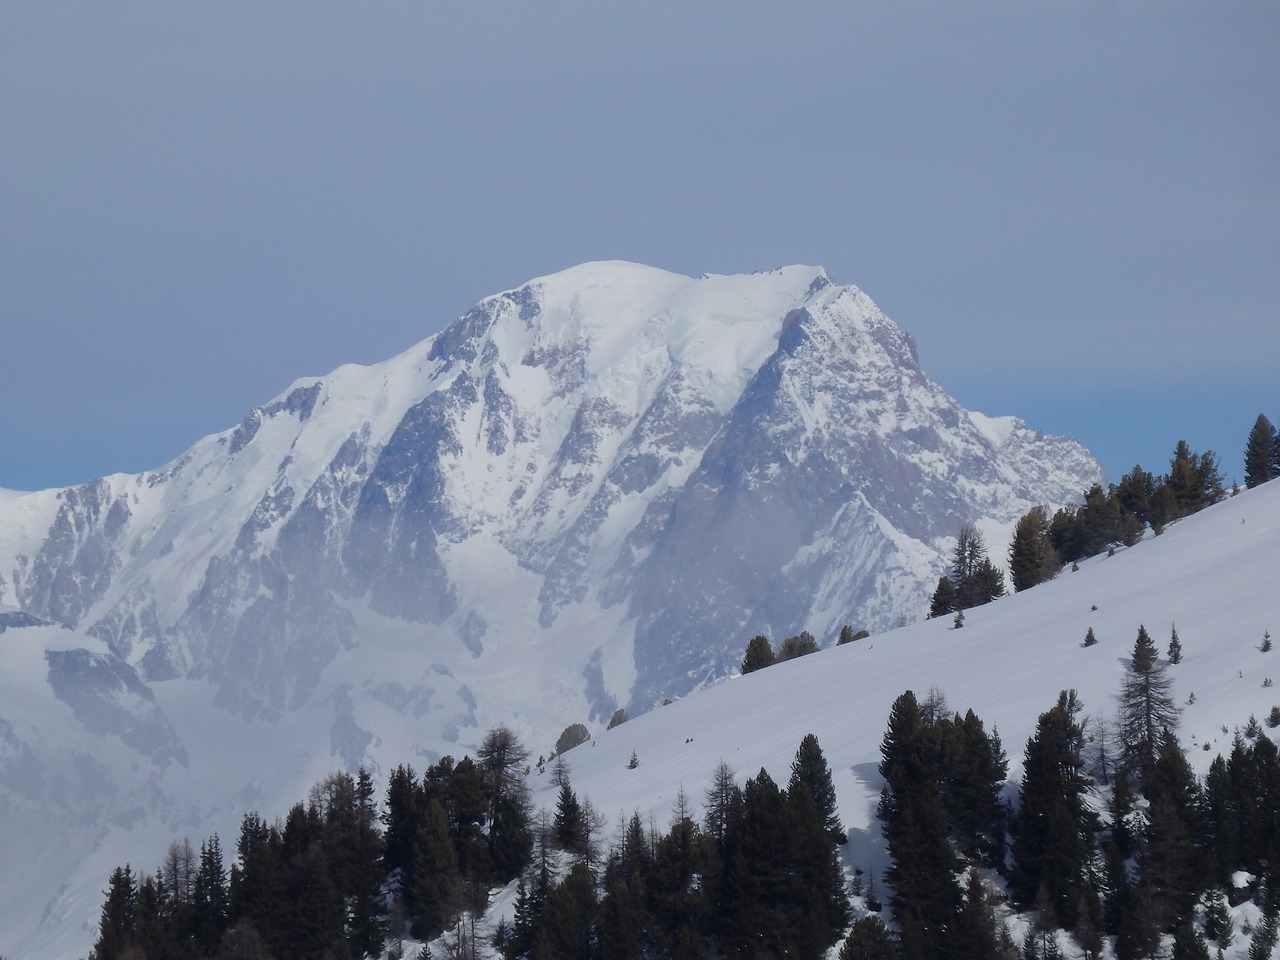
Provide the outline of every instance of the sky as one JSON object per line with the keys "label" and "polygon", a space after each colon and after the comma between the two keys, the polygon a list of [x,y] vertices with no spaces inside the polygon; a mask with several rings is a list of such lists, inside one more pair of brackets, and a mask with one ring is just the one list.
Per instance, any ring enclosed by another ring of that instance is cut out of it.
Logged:
{"label": "sky", "polygon": [[1080,439],[1115,480],[1135,463],[1162,473],[1178,439],[1218,452],[1225,480],[1243,479],[1243,443],[1259,412],[1280,423],[1280,109],[1280,6],[1271,0],[1031,2],[668,2],[386,0],[375,5],[293,0],[181,4],[156,0],[4,0],[0,23],[0,488],[35,489],[158,467],[304,377],[387,358],[440,329],[483,297],[590,259],[629,259],[687,274],[751,272],[791,263],[821,264],[837,282],[857,284],[918,341],[923,369],[966,407]]}

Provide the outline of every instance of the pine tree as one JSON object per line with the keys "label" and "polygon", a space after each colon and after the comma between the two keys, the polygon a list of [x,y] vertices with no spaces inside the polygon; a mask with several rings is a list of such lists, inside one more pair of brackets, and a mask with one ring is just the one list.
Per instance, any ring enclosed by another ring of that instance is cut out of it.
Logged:
{"label": "pine tree", "polygon": [[460,887],[460,878],[453,846],[449,833],[448,819],[443,806],[435,796],[429,796],[423,803],[415,832],[406,903],[414,937],[427,940],[438,935],[450,922],[456,905]]}
{"label": "pine tree", "polygon": [[1095,633],[1091,625],[1087,630],[1084,640],[1084,646],[1089,647],[1097,644],[1098,641]]}
{"label": "pine tree", "polygon": [[1093,855],[1097,819],[1085,802],[1086,785],[1081,754],[1083,734],[1075,720],[1073,695],[1064,691],[1057,706],[1040,716],[1035,733],[1026,746],[1020,804],[1011,822],[1013,865],[1011,883],[1016,899],[1025,906],[1032,906],[1043,889],[1054,926],[1073,927],[1078,920],[1081,897],[1089,895],[1088,865]]}
{"label": "pine tree", "polygon": [[137,895],[134,876],[128,864],[114,870],[109,879],[108,889],[104,893],[106,899],[102,907],[98,938],[90,955],[90,960],[116,960],[128,956],[135,943],[135,914]]}
{"label": "pine tree", "polygon": [[741,671],[744,675],[772,665],[776,662],[776,656],[768,639],[762,635],[757,635],[750,640],[746,648],[741,665]]}
{"label": "pine tree", "polygon": [[955,585],[949,576],[943,576],[939,580],[931,599],[929,617],[934,618],[944,616],[956,610],[956,596]]}
{"label": "pine tree", "polygon": [[942,802],[936,731],[926,725],[919,704],[911,691],[906,691],[895,700],[882,744],[879,771],[885,782],[878,811],[892,861],[886,875],[893,890],[889,903],[901,931],[900,943],[903,960],[932,960],[946,956],[948,947],[947,932],[953,927],[960,908],[960,892],[955,881],[957,861],[949,840],[947,814]]}
{"label": "pine tree", "polygon": [[482,774],[483,785],[488,804],[488,834],[489,860],[495,881],[505,883],[516,877],[530,861],[534,842],[529,827],[530,810],[529,793],[525,778],[529,752],[510,729],[501,725],[488,731],[477,752],[477,758]]}
{"label": "pine tree", "polygon": [[554,818],[556,840],[564,850],[576,853],[582,852],[586,841],[586,827],[582,808],[575,793],[566,780],[562,785],[559,792]]}
{"label": "pine tree", "polygon": [[1276,454],[1280,437],[1268,418],[1260,413],[1248,437],[1245,450],[1245,485],[1249,489],[1280,475]]}
{"label": "pine tree", "polygon": [[1171,627],[1171,636],[1168,647],[1168,659],[1170,664],[1175,665],[1179,664],[1182,659],[1182,648],[1175,625]]}
{"label": "pine tree", "polygon": [[966,609],[985,604],[1003,595],[1005,591],[1003,573],[992,564],[987,554],[983,537],[975,527],[966,523],[961,529],[954,552],[951,578],[955,588],[955,608]]}
{"label": "pine tree", "polygon": [[1177,926],[1174,936],[1170,960],[1210,960],[1210,955],[1204,938],[1195,928],[1191,920],[1186,920]]}
{"label": "pine tree", "polygon": [[807,631],[803,631],[799,634],[785,639],[778,651],[777,658],[779,662],[804,656],[819,651],[820,647],[812,634]]}
{"label": "pine tree", "polygon": [[1007,772],[1007,761],[998,733],[987,734],[981,720],[970,708],[963,717],[944,718],[936,727],[940,742],[940,765],[943,779],[942,796],[956,846],[962,854],[994,868],[1003,865],[1005,810],[1002,794]]}
{"label": "pine tree", "polygon": [[898,960],[898,952],[891,933],[878,916],[871,915],[859,918],[854,922],[838,956],[840,960]]}
{"label": "pine tree", "polygon": [[801,741],[792,764],[790,778],[787,789],[788,797],[793,795],[801,788],[809,793],[822,820],[824,829],[833,842],[843,845],[847,838],[836,809],[837,800],[830,770],[817,739],[813,734],[807,734]]}
{"label": "pine tree", "polygon": [[1062,566],[1062,562],[1052,544],[1050,536],[1050,520],[1047,509],[1043,506],[1035,506],[1017,522],[1009,551],[1009,568],[1013,586],[1016,591],[1022,591],[1052,578]]}
{"label": "pine tree", "polygon": [[1133,650],[1130,669],[1122,681],[1119,708],[1119,734],[1122,747],[1122,765],[1128,771],[1136,773],[1141,782],[1154,765],[1163,745],[1175,736],[1178,723],[1178,709],[1171,695],[1172,682],[1159,662],[1156,649],[1144,627],[1140,626]]}
{"label": "pine tree", "polygon": [[192,917],[193,934],[198,944],[207,952],[212,953],[219,943],[227,925],[229,913],[229,892],[227,876],[224,869],[220,843],[216,833],[202,844],[198,870],[195,878]]}

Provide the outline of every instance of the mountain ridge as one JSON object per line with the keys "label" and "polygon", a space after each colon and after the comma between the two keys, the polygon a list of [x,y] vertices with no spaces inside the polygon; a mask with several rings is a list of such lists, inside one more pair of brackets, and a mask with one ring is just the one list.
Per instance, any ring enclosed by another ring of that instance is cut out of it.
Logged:
{"label": "mountain ridge", "polygon": [[[27,844],[75,843],[92,852],[64,870],[99,886],[122,823],[159,835],[198,831],[252,805],[300,792],[333,768],[431,762],[473,749],[486,728],[503,721],[541,751],[572,721],[602,726],[620,706],[635,714],[733,674],[748,636],[812,632],[826,641],[847,621],[877,631],[921,616],[960,524],[975,522],[996,546],[1030,505],[1067,503],[1102,472],[1077,442],[1041,436],[1016,419],[970,415],[920,370],[914,344],[858,287],[836,285],[817,267],[694,279],[617,261],[583,265],[486,298],[441,332],[382,362],[303,379],[158,470],[0,498],[0,600],[54,626],[8,631],[33,648],[15,672],[31,689],[0,709],[0,803],[23,812]],[[76,917],[80,896],[9,889],[35,916]],[[40,643],[89,651],[61,662],[56,685]]]}

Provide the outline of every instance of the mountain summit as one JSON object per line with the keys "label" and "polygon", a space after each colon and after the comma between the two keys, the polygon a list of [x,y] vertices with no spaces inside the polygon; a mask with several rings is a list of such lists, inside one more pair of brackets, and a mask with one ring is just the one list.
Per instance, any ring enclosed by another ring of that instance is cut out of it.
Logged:
{"label": "mountain summit", "polygon": [[997,558],[1015,520],[1035,504],[1062,505],[1102,475],[1098,464],[1073,440],[1040,436],[1017,420],[968,413],[920,371],[913,342],[856,287],[836,285],[819,268],[795,266],[764,274],[687,278],[631,263],[589,263],[485,299],[443,331],[386,362],[305,379],[159,470],[33,493],[0,492],[0,862],[41,865],[38,876],[0,870],[0,898],[22,923],[17,949],[72,952],[91,940],[97,893],[112,868],[151,843],[158,863],[170,838],[233,832],[247,809],[276,815],[334,768],[364,766],[382,779],[393,766],[472,752],[488,727],[505,722],[539,754],[571,722],[601,728],[620,706],[634,714],[734,673],[748,638],[810,632],[828,644],[844,622],[875,631],[921,618],[962,523],[984,530]]}
{"label": "mountain summit", "polygon": [[217,687],[219,704],[248,717],[273,718],[321,699],[337,703],[346,724],[336,749],[343,761],[356,762],[375,733],[360,704],[370,699],[408,717],[439,716],[427,737],[441,746],[511,709],[529,710],[532,725],[607,718],[621,705],[635,712],[731,673],[748,636],[810,632],[827,639],[845,622],[875,630],[919,618],[961,523],[1000,533],[1033,504],[1063,504],[1101,476],[1099,466],[1076,442],[964,411],[920,370],[913,342],[856,287],[836,285],[819,268],[795,266],[753,275],[689,278],[626,262],[586,263],[486,299],[440,333],[387,362],[304,380],[160,470],[0,501],[0,600],[102,640],[145,681],[198,677]]}

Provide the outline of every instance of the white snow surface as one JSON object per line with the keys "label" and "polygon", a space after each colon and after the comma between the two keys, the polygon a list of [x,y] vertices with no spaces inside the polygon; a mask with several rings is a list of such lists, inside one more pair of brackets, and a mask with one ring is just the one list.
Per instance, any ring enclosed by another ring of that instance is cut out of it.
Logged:
{"label": "white snow surface", "polygon": [[[886,863],[873,816],[881,785],[876,769],[888,709],[900,692],[942,690],[952,710],[974,709],[988,727],[998,730],[1010,759],[1010,782],[1020,777],[1022,747],[1061,689],[1076,689],[1089,716],[1110,717],[1136,631],[1143,624],[1162,648],[1175,624],[1185,653],[1182,663],[1168,667],[1182,711],[1180,737],[1200,774],[1251,716],[1264,717],[1278,698],[1263,682],[1280,674],[1280,653],[1259,651],[1263,633],[1280,623],[1275,577],[1280,553],[1280,482],[1246,491],[1168,528],[1164,534],[1064,571],[1052,582],[970,611],[959,631],[947,619],[922,622],[720,683],[603,732],[565,755],[576,793],[596,806],[611,824],[635,811],[664,828],[681,789],[697,813],[716,764],[725,760],[742,781],[763,769],[784,783],[797,745],[806,733],[816,734],[832,770],[842,819],[852,836],[843,853],[849,865],[878,873]],[[97,797],[76,821],[3,795],[0,857],[0,951],[14,960],[81,956],[89,949],[108,871],[127,860],[140,869],[155,869],[170,839],[188,835],[194,843],[215,830],[230,838],[247,808],[278,817],[333,765],[324,751],[314,750],[304,714],[273,725],[232,720],[208,703],[208,687],[189,681],[155,685],[194,762],[150,769],[110,736],[95,742],[89,760],[82,730],[43,684],[43,650],[69,645],[73,636],[55,627],[29,627],[0,633],[0,709],[6,715],[40,716],[39,765],[51,779],[101,778],[115,795]],[[417,757],[411,730],[380,744],[382,755],[412,762]],[[556,794],[549,772],[532,777],[536,804],[554,809]],[[14,757],[0,752],[0,778],[15,775]],[[509,891],[497,897],[490,922],[509,904]],[[1081,645],[1090,626],[1100,640],[1093,648]],[[0,721],[0,751],[11,728]],[[627,769],[633,750],[640,765]]]}

